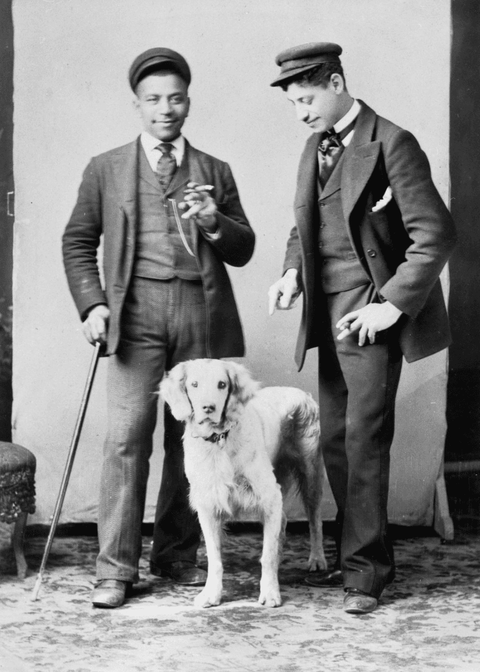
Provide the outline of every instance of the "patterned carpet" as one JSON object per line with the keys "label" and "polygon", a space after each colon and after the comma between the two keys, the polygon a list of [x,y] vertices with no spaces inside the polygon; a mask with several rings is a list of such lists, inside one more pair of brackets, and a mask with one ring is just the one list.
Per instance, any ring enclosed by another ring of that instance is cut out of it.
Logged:
{"label": "patterned carpet", "polygon": [[[361,617],[343,613],[341,589],[313,589],[302,583],[307,552],[307,537],[305,525],[290,525],[280,575],[284,604],[273,610],[257,605],[261,532],[256,526],[237,526],[231,530],[225,545],[225,596],[221,606],[207,610],[194,609],[191,602],[198,588],[180,588],[168,580],[154,578],[148,574],[149,536],[145,536],[141,572],[143,579],[136,587],[134,596],[120,610],[93,610],[89,602],[97,544],[91,528],[78,537],[78,528],[60,528],[52,548],[46,578],[35,603],[31,596],[46,540],[45,531],[30,527],[26,547],[30,571],[25,581],[18,581],[6,525],[0,528],[0,671],[5,672],[57,671],[70,672],[264,672],[344,672],[447,671],[478,672],[480,668],[480,529],[457,530],[455,543],[445,544],[425,530],[393,529],[398,569],[397,581],[383,594],[378,611]],[[333,540],[326,534],[327,558],[333,559]]]}

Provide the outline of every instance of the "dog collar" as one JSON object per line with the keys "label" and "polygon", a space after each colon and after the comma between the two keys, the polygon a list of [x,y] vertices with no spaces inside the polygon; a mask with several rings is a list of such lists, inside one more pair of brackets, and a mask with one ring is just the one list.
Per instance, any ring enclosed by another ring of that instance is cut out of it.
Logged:
{"label": "dog collar", "polygon": [[223,448],[225,444],[230,430],[220,433],[214,433],[208,437],[202,437],[205,441],[213,443],[218,443],[219,447]]}
{"label": "dog collar", "polygon": [[214,443],[218,443],[219,447],[223,448],[226,442],[226,440],[232,428],[236,426],[237,422],[232,422],[229,427],[225,431],[220,433],[214,432],[209,436],[207,437],[196,434],[193,431],[191,434],[192,438],[198,439],[200,438],[207,442]]}
{"label": "dog collar", "polygon": [[207,442],[213,443],[217,443],[220,449],[224,447],[230,430],[220,433],[214,433],[207,437],[199,436],[192,433],[192,438],[200,438]]}

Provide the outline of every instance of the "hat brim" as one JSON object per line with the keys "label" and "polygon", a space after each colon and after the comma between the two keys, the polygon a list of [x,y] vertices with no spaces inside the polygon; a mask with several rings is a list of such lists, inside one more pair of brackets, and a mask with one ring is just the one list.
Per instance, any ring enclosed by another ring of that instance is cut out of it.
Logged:
{"label": "hat brim", "polygon": [[299,74],[306,72],[317,67],[324,61],[316,63],[300,66],[297,68],[293,68],[279,75],[270,85],[272,87],[279,86],[284,84],[288,82],[288,80],[295,78]]}

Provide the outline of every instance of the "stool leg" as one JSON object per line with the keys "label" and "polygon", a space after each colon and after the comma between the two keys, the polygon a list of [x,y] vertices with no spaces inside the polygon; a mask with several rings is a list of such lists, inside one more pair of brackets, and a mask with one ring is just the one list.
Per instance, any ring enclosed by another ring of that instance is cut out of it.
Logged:
{"label": "stool leg", "polygon": [[24,512],[21,512],[15,522],[12,534],[12,544],[16,561],[18,578],[23,580],[26,576],[27,569],[27,565],[24,553],[24,539],[28,513]]}

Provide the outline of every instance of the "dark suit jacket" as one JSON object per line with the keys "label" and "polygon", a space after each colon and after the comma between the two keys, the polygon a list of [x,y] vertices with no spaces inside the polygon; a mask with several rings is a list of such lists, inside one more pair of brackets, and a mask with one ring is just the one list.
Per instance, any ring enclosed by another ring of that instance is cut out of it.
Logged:
{"label": "dark suit jacket", "polygon": [[[108,355],[116,352],[121,332],[121,313],[132,274],[136,239],[137,211],[137,169],[140,144],[137,140],[92,159],[84,173],[76,204],[63,236],[63,256],[69,286],[81,318],[84,319],[93,306],[103,303],[109,306],[111,313],[108,335]],[[224,265],[241,266],[247,263],[253,253],[255,237],[242,208],[236,186],[228,164],[197,150],[186,143],[190,173],[187,180],[215,186],[213,193],[218,207],[217,220],[220,235],[216,240],[207,240],[199,231],[196,225],[192,224],[193,245],[202,278],[208,314],[208,336],[207,351],[209,357],[240,356],[244,355],[244,343],[241,325],[230,281]],[[104,287],[101,282],[97,258],[97,250],[102,234]],[[172,182],[172,189],[180,186]]]}
{"label": "dark suit jacket", "polygon": [[[381,117],[361,101],[361,107],[352,141],[345,150],[340,184],[343,213],[353,248],[380,296],[403,311],[399,324],[400,346],[407,361],[411,362],[432,354],[448,346],[450,342],[448,320],[439,275],[453,249],[456,239],[452,217],[433,184],[427,158],[412,134]],[[300,162],[295,203],[296,226],[292,229],[287,247],[284,269],[295,268],[299,271],[303,287],[303,311],[296,352],[297,365],[302,368],[307,349],[318,346],[317,321],[315,317],[319,309],[318,284],[315,275],[318,256],[317,153],[320,134],[314,134],[308,140]],[[393,199],[380,211],[372,213],[372,208],[383,196],[388,186],[393,190]],[[328,195],[328,182],[321,197]]]}

